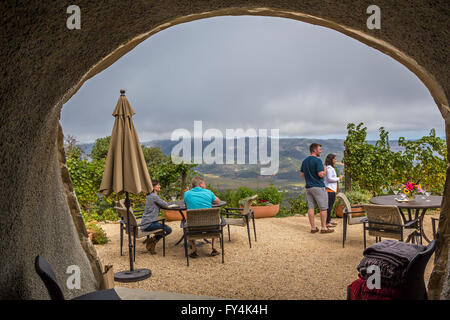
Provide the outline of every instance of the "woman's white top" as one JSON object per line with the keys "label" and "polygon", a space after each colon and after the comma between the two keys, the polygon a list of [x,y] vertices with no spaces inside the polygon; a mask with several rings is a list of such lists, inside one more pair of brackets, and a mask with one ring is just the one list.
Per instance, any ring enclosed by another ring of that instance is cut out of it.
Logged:
{"label": "woman's white top", "polygon": [[327,166],[327,172],[325,177],[324,178],[324,183],[326,187],[334,191],[335,192],[337,192],[337,183],[339,180],[339,176],[338,178],[335,170],[332,166],[328,165]]}

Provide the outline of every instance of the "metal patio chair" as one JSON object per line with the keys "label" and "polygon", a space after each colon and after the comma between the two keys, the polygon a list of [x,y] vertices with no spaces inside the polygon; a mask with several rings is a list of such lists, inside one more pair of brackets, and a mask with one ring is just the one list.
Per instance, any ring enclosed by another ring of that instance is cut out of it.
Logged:
{"label": "metal patio chair", "polygon": [[[133,239],[133,258],[135,262],[136,246],[136,239],[146,237],[148,240],[151,234],[157,234],[162,235],[163,239],[163,256],[165,256],[165,232],[161,229],[150,231],[141,231],[141,225],[138,220],[141,220],[143,214],[135,215],[132,208],[129,209],[130,215],[130,227]],[[120,224],[120,254],[122,257],[124,232],[128,234],[126,223],[127,219],[127,210],[125,206],[124,199],[123,199],[118,202],[119,206],[115,208],[116,212],[122,217]],[[161,221],[163,226],[165,225],[165,218],[157,220]]]}
{"label": "metal patio chair", "polygon": [[[252,203],[257,197],[257,195],[254,195],[246,199],[245,203],[243,208],[225,208],[226,212],[226,218],[225,220],[227,225],[229,241],[231,241],[230,234],[230,225],[242,227],[246,227],[247,229],[248,238],[250,249],[251,247],[250,224],[250,218],[252,221],[254,233],[255,243],[257,240],[254,213],[250,207]],[[240,211],[240,213],[234,212],[232,211]],[[235,216],[231,219],[230,216]]]}
{"label": "metal patio chair", "polygon": [[[53,270],[49,263],[43,258],[39,254],[35,259],[35,270],[43,282],[47,290],[51,300],[65,300],[63,292],[57,281]],[[121,300],[114,289],[106,289],[92,292],[75,298],[72,300]]]}
{"label": "metal patio chair", "polygon": [[224,224],[220,214],[220,208],[207,208],[205,209],[195,209],[187,210],[186,220],[182,222],[182,225],[184,237],[184,242],[185,254],[187,261],[187,266],[189,266],[188,244],[187,241],[208,238],[219,238],[222,254],[222,263],[224,263],[224,254],[223,231],[223,226]]}
{"label": "metal patio chair", "polygon": [[410,239],[414,241],[414,237],[420,235],[419,229],[420,227],[420,222],[418,218],[405,223],[403,221],[402,216],[397,206],[387,205],[371,205],[362,205],[368,217],[363,219],[364,250],[366,247],[366,230],[370,236],[375,236],[377,242],[382,240],[380,238],[389,238],[409,242]]}
{"label": "metal patio chair", "polygon": [[[356,206],[351,206],[351,205],[347,197],[344,193],[338,193],[336,196],[336,201],[341,200],[345,206],[343,210],[343,237],[342,244],[343,248],[345,247],[345,243],[347,234],[347,225],[363,224],[362,223],[364,222],[360,221],[367,216],[366,215],[364,211],[355,211],[351,209],[363,208],[360,205]],[[358,216],[353,216],[356,215]]]}

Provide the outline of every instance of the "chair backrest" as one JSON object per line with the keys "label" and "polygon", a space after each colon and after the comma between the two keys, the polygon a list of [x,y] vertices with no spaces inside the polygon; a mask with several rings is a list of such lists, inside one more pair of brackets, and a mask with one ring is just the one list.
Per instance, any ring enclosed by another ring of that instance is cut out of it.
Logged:
{"label": "chair backrest", "polygon": [[250,211],[250,207],[251,207],[253,201],[257,199],[258,195],[256,194],[252,196],[245,199],[245,201],[242,213],[245,214],[246,214]]}
{"label": "chair backrest", "polygon": [[406,286],[404,292],[405,299],[420,300],[427,299],[427,294],[424,279],[424,275],[425,269],[431,257],[435,250],[436,246],[436,242],[434,240],[430,242],[425,251],[418,253],[408,265],[406,271],[405,278],[406,282]]}
{"label": "chair backrest", "polygon": [[386,236],[388,233],[390,237],[397,239],[401,239],[401,233],[403,222],[400,211],[397,206],[387,205],[363,205],[364,211],[366,211],[369,227],[369,235],[376,236]]}
{"label": "chair backrest", "polygon": [[212,230],[219,229],[221,223],[220,208],[216,206],[216,208],[194,209],[187,210],[186,225],[190,231],[197,230],[205,229]]}
{"label": "chair backrest", "polygon": [[53,300],[63,300],[65,299],[62,291],[56,280],[56,278],[52,268],[39,254],[35,259],[35,269],[37,273],[40,277],[46,287],[52,301]]}
{"label": "chair backrest", "polygon": [[[121,216],[125,223],[127,223],[127,210],[125,204],[125,199],[123,199],[118,201],[119,206],[115,208],[118,213]],[[133,210],[130,206],[129,211],[130,215],[129,216],[130,226],[138,226],[138,223],[136,217],[133,212]]]}
{"label": "chair backrest", "polygon": [[336,200],[341,199],[345,206],[345,209],[348,211],[346,212],[351,212],[351,205],[347,197],[344,193],[338,193],[336,196]]}

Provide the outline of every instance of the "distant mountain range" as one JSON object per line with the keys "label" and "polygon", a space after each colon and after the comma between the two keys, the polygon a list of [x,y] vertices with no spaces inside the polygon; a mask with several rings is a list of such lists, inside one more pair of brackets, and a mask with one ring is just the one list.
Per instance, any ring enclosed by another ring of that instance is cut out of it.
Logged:
{"label": "distant mountain range", "polygon": [[[320,159],[324,160],[327,154],[332,153],[336,154],[339,162],[343,159],[344,145],[344,139],[317,139],[295,138],[279,138],[279,166],[278,173],[271,178],[278,180],[298,181],[301,163],[309,154],[309,145],[314,142],[321,144],[323,152]],[[246,164],[225,164],[225,158],[227,142],[224,138],[222,142],[224,158],[224,164],[200,164],[194,169],[200,173],[224,178],[243,179],[257,178],[261,177],[260,171],[261,167],[268,167],[268,165],[252,164],[248,164],[249,154],[249,142],[247,137],[245,143],[245,154]],[[173,141],[167,139],[142,142],[143,145],[149,147],[159,147],[165,155],[170,155],[173,149],[179,142]],[[79,146],[86,155],[90,154],[94,143],[80,144]],[[396,141],[390,141],[391,147],[393,151],[397,151],[399,148]],[[192,160],[194,155],[194,147],[192,141],[191,148]],[[211,142],[203,142],[203,151]],[[234,154],[237,155],[237,144],[235,140],[234,149]],[[342,165],[338,163],[338,171],[342,172]],[[270,148],[269,149],[269,158],[270,156]],[[270,146],[270,138],[268,144]]]}
{"label": "distant mountain range", "polygon": [[[329,139],[325,140],[296,138],[279,138],[279,166],[278,173],[272,178],[286,180],[298,180],[301,161],[309,155],[309,145],[314,142],[321,144],[323,152],[321,157],[323,161],[328,153],[333,153],[337,155],[338,160],[342,160],[344,147],[343,144],[344,140],[340,139]],[[227,141],[223,138],[223,144],[224,164],[200,164],[194,169],[202,174],[207,174],[227,178],[237,178],[242,179],[253,178],[257,178],[261,176],[260,171],[261,167],[267,167],[270,165],[249,164],[249,142],[247,137],[245,143],[245,154],[246,164],[225,164],[225,158],[227,145]],[[159,147],[164,154],[170,155],[174,146],[178,144],[178,141],[164,140],[156,140],[142,143],[146,147]],[[90,154],[94,143],[92,143],[78,145],[86,155]],[[237,151],[238,145],[235,140],[234,149],[234,154],[237,155]],[[211,142],[203,142],[203,151]],[[194,148],[192,143],[191,151],[193,160],[194,152]],[[268,151],[270,159],[270,138],[268,143],[269,149]],[[257,147],[257,151],[259,155],[259,148]]]}

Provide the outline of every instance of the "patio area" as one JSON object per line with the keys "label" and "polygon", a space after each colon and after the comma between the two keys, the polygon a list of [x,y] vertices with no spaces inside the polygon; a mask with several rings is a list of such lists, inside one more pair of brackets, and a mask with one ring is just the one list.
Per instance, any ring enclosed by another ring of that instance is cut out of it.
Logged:
{"label": "patio area", "polygon": [[[166,256],[162,257],[162,240],[156,247],[157,255],[150,255],[142,242],[144,238],[137,240],[135,268],[150,268],[153,276],[143,281],[132,283],[115,283],[119,287],[156,291],[207,296],[230,299],[290,299],[294,300],[309,299],[346,299],[346,286],[358,277],[356,268],[363,256],[363,240],[362,225],[349,225],[345,248],[342,248],[342,219],[334,219],[338,224],[333,234],[310,234],[308,218],[303,216],[257,219],[256,226],[258,242],[252,241],[252,249],[249,248],[246,228],[231,227],[231,243],[225,228],[225,264],[221,264],[221,256],[210,257],[211,246],[209,244],[199,247],[199,258],[190,259],[190,267],[186,266],[183,245],[174,246],[183,233],[177,221],[166,223],[174,230],[166,239]],[[128,248],[127,237],[124,238],[124,255],[120,257],[120,240],[119,225],[115,223],[100,224],[110,240],[108,244],[95,246],[103,264],[113,264],[115,272],[129,269]],[[424,231],[432,239],[431,217],[438,217],[438,212],[429,212],[424,219]],[[430,260],[425,273],[425,282],[427,283],[433,267],[434,255]],[[368,237],[368,247],[376,242],[374,237]],[[315,224],[320,225],[318,216]]]}

